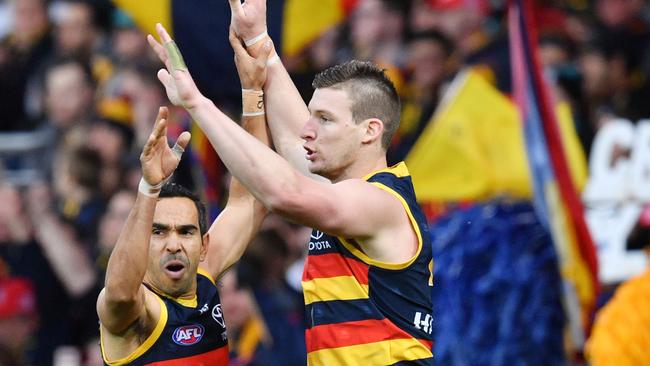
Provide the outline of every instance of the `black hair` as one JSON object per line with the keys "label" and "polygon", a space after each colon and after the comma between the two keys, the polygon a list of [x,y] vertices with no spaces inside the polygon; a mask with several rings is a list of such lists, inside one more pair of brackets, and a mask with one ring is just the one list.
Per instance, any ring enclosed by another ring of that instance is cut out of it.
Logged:
{"label": "black hair", "polygon": [[207,217],[205,204],[199,199],[200,198],[188,189],[178,184],[172,182],[168,182],[163,185],[159,194],[159,198],[165,198],[182,197],[187,198],[193,201],[197,210],[199,225],[199,229],[202,236],[207,232]]}

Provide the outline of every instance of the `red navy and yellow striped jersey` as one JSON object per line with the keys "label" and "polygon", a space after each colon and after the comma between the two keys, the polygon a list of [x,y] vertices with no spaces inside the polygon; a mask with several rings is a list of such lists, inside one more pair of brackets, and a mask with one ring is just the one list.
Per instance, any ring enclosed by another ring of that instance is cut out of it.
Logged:
{"label": "red navy and yellow striped jersey", "polygon": [[184,300],[171,298],[163,294],[155,292],[161,305],[161,312],[159,320],[152,333],[138,348],[127,357],[117,360],[107,360],[102,343],[102,354],[105,365],[113,366],[122,365],[173,366],[197,366],[202,365],[227,366],[229,362],[229,355],[225,325],[218,292],[214,281],[207,272],[199,268],[197,276],[197,290],[196,298],[191,300]]}
{"label": "red navy and yellow striped jersey", "polygon": [[431,242],[425,217],[416,201],[414,189],[406,166],[403,162],[370,175],[365,179],[370,183],[394,195],[402,204],[407,213],[418,239],[418,252],[407,262],[399,264],[384,263],[371,259],[355,246],[354,241],[313,230],[309,244],[309,252],[302,279],[307,319],[306,341],[309,365],[433,365],[432,343],[432,259]]}

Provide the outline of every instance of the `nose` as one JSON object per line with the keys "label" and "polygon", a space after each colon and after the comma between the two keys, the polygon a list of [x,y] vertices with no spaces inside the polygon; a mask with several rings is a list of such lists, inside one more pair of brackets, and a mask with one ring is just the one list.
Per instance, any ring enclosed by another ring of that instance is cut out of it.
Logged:
{"label": "nose", "polygon": [[301,130],[300,135],[301,138],[308,141],[310,140],[314,140],[316,136],[316,132],[314,123],[313,122],[313,118],[309,118]]}
{"label": "nose", "polygon": [[181,242],[180,238],[176,235],[171,235],[168,239],[166,243],[166,248],[165,246],[166,251],[170,252],[171,253],[177,253],[181,251]]}

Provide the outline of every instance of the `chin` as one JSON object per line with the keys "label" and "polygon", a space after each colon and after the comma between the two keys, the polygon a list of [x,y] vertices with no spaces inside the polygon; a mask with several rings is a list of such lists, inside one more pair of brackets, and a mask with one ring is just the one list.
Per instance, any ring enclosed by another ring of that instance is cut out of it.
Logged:
{"label": "chin", "polygon": [[318,175],[325,176],[327,175],[327,171],[324,167],[311,163],[308,167],[310,173]]}
{"label": "chin", "polygon": [[185,293],[191,286],[191,280],[190,280],[184,276],[179,279],[174,279],[168,277],[163,281],[164,287],[160,289],[163,290],[167,294],[171,296],[176,297]]}

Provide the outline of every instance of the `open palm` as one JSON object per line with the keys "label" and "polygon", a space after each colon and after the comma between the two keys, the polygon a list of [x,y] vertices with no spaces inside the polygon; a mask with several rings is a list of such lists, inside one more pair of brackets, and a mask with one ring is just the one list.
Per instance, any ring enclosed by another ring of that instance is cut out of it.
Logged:
{"label": "open palm", "polygon": [[157,24],[156,29],[160,38],[161,44],[152,35],[148,35],[147,39],[151,47],[165,66],[165,69],[160,69],[157,74],[158,78],[164,86],[170,102],[177,106],[181,106],[189,110],[193,109],[198,103],[202,96],[185,65],[178,49],[166,30],[161,24]]}
{"label": "open palm", "polygon": [[[152,185],[156,185],[162,182],[172,174],[180,162],[180,154],[176,153],[168,144],[167,137],[167,125],[168,111],[166,107],[160,107],[154,128],[146,143],[140,158],[143,176],[146,182]],[[189,132],[185,131],[179,137],[176,143],[181,149],[185,148],[190,140],[190,136]]]}

